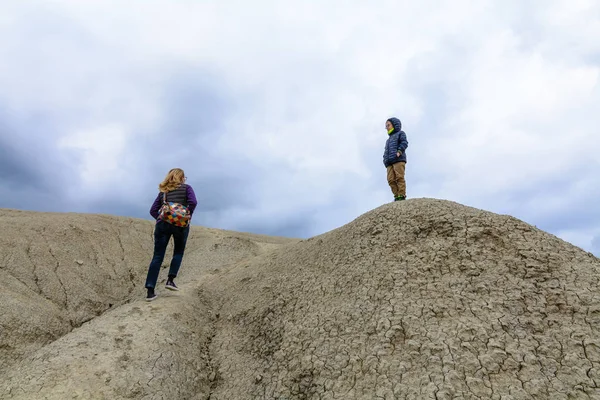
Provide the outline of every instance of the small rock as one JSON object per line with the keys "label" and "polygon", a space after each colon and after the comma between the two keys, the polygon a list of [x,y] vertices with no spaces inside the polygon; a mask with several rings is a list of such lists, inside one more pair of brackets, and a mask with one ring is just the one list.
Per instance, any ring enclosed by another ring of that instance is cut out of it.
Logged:
{"label": "small rock", "polygon": [[84,262],[80,260],[76,260],[76,263],[81,266],[82,264],[83,266]]}

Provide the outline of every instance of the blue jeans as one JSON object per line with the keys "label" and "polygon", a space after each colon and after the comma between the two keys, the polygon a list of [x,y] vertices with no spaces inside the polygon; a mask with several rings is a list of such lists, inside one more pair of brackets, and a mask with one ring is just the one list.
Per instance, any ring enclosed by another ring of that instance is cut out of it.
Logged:
{"label": "blue jeans", "polygon": [[163,221],[158,221],[155,227],[154,236],[154,254],[150,264],[145,285],[146,288],[154,288],[158,279],[159,274],[162,263],[165,256],[167,246],[172,235],[174,244],[174,249],[168,276],[172,278],[176,277],[180,268],[182,261],[187,240],[189,233],[189,227],[178,227]]}

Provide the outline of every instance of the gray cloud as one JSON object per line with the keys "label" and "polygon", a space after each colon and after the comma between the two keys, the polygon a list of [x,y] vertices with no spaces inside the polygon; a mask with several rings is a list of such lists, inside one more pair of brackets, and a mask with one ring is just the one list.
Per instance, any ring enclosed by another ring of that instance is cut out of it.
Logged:
{"label": "gray cloud", "polygon": [[27,157],[23,152],[14,149],[13,144],[14,140],[9,139],[12,134],[5,135],[3,131],[0,135],[0,179],[3,185],[40,187],[44,186],[42,175],[35,168],[34,161],[31,157]]}
{"label": "gray cloud", "polygon": [[59,152],[52,143],[53,132],[56,122],[53,118],[34,113],[21,117],[12,116],[6,112],[0,112],[0,206],[7,208],[36,209],[43,211],[63,211],[70,206],[61,202],[67,201],[66,193],[78,184],[79,179],[73,164],[78,156]]}
{"label": "gray cloud", "polygon": [[147,189],[154,192],[158,184],[172,167],[179,167],[185,170],[190,184],[195,188],[196,194],[200,202],[199,211],[218,213],[229,208],[251,206],[254,201],[251,188],[256,178],[255,168],[228,154],[228,149],[245,146],[233,135],[228,135],[222,124],[232,117],[239,106],[227,92],[225,85],[216,78],[192,69],[191,71],[176,71],[161,96],[160,108],[164,111],[164,121],[136,149],[133,157],[143,163],[145,171],[144,175]]}
{"label": "gray cloud", "polygon": [[[600,227],[600,215],[594,210],[599,180],[592,174],[599,150],[595,132],[598,70],[598,44],[594,39],[594,9],[568,8],[555,1],[541,8],[530,2],[511,2],[501,6],[481,6],[462,0],[449,5],[392,2],[373,7],[350,2],[341,8],[331,3],[300,7],[293,12],[265,4],[251,18],[242,4],[233,10],[225,5],[147,3],[144,14],[130,4],[63,0],[37,12],[25,3],[11,4],[4,11],[15,18],[0,30],[1,35],[15,39],[0,46],[0,82],[0,102],[8,111],[0,116],[0,181],[3,189],[18,184],[27,201],[11,200],[11,205],[65,211],[100,212],[149,218],[147,213],[161,179],[172,166],[184,168],[200,202],[196,224],[289,236],[304,237],[330,230],[391,199],[381,158],[386,137],[382,122],[392,114],[402,120],[409,139],[407,175],[409,197],[442,197],[497,212],[509,213],[552,232],[571,232],[586,247]],[[400,29],[412,35],[396,35],[382,22],[390,15],[404,15]]]}

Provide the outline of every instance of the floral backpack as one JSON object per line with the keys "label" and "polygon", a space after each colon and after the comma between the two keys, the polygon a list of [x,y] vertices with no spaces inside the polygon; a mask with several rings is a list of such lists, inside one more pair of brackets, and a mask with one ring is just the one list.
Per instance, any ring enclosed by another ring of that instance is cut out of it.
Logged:
{"label": "floral backpack", "polygon": [[189,225],[191,217],[190,212],[188,208],[182,204],[174,202],[167,202],[167,196],[166,191],[163,195],[163,204],[160,210],[160,219],[166,222],[179,227],[186,227]]}

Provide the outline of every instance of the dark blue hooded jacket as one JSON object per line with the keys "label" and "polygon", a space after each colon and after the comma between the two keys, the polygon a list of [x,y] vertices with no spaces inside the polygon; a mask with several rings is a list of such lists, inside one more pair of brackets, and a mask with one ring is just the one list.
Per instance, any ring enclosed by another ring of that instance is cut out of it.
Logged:
{"label": "dark blue hooded jacket", "polygon": [[[401,129],[401,121],[397,118],[394,117],[389,119],[395,129],[390,133],[386,143],[383,158],[383,162],[386,167],[399,162],[407,162],[407,158],[405,152],[408,146],[408,143],[406,135]],[[400,151],[401,153],[400,157],[397,157],[397,152]]]}

